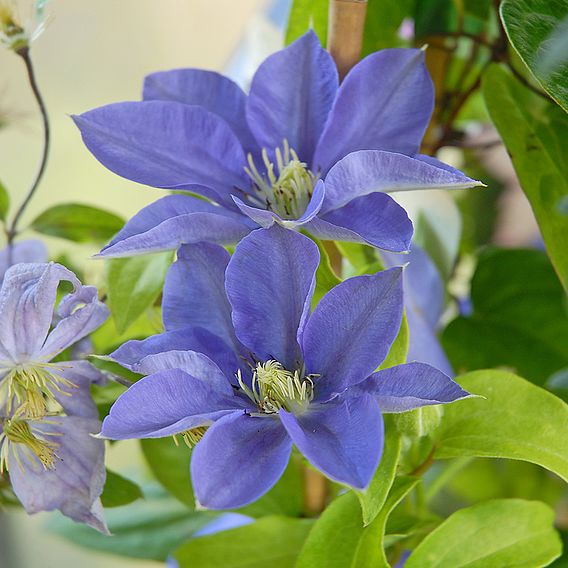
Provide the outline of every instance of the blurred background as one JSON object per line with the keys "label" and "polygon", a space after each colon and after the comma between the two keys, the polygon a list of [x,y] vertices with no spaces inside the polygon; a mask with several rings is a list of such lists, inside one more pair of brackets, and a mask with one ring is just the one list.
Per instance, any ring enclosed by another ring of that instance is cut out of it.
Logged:
{"label": "blurred background", "polygon": [[[160,192],[122,179],[99,165],[83,145],[78,132],[68,116],[115,101],[140,99],[143,76],[153,71],[181,67],[197,67],[222,71],[246,87],[255,68],[266,55],[283,46],[285,24],[290,7],[288,0],[55,0],[48,6],[49,20],[47,30],[33,46],[32,53],[38,80],[50,114],[52,129],[52,151],[46,174],[38,193],[25,215],[24,225],[51,205],[70,202],[90,204],[115,212],[127,218],[158,197]],[[494,181],[491,197],[495,202],[490,214],[498,219],[486,219],[488,209],[480,209],[480,217],[472,208],[464,228],[456,203],[460,196],[429,192],[401,198],[414,219],[424,213],[442,235],[438,241],[456,249],[447,253],[455,259],[461,234],[473,225],[490,227],[486,241],[503,246],[533,246],[539,242],[538,230],[527,201],[519,187],[509,159],[494,130],[479,119],[466,133],[467,144],[475,148],[475,160]],[[15,202],[22,198],[35,173],[41,149],[41,125],[20,58],[2,48],[0,56],[0,178]],[[47,531],[54,517],[44,514],[29,518],[20,512],[0,512],[0,568],[15,568],[80,566],[84,568],[150,566],[161,565],[150,561],[124,559],[81,548]],[[144,465],[136,443],[124,443],[109,450],[108,467],[144,485]],[[48,237],[51,256],[64,252],[86,267],[87,281],[96,285],[101,271],[101,262],[85,262],[96,249],[91,245],[77,245]],[[468,153],[448,146],[438,156],[457,167],[463,167]],[[473,269],[465,262],[461,269],[467,273]],[[461,280],[468,282],[468,273]]]}

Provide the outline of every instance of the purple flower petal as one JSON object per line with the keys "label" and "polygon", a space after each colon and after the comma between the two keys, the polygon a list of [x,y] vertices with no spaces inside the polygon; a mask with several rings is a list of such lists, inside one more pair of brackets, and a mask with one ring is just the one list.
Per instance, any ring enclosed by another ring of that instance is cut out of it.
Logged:
{"label": "purple flower petal", "polygon": [[239,367],[239,362],[232,348],[215,335],[203,328],[187,328],[152,336],[144,340],[129,340],[112,353],[111,357],[123,366],[132,370],[146,357],[152,355],[174,350],[193,351],[204,354],[215,363],[223,372],[226,377],[230,377]]}
{"label": "purple flower petal", "polygon": [[240,411],[225,416],[208,429],[204,437],[193,450],[191,465],[191,476],[196,497],[201,506],[211,509],[228,509],[241,507],[256,500],[270,489],[279,480],[287,465],[291,450],[292,442],[279,420],[269,417],[255,417],[247,415]]}
{"label": "purple flower petal", "polygon": [[368,149],[384,150],[411,155],[416,154],[431,116],[434,104],[434,91],[432,82],[424,62],[423,51],[415,49],[386,49],[366,57],[349,72],[341,86],[315,153],[314,165],[324,173],[339,160],[354,151]]}
{"label": "purple flower petal", "polygon": [[398,332],[402,317],[402,269],[396,268],[374,274],[351,278],[337,285],[323,297],[308,320],[303,333],[302,348],[308,372],[320,375],[315,380],[316,399],[325,400],[335,393],[341,393],[348,387],[363,381],[379,366],[386,356]]}
{"label": "purple flower petal", "polygon": [[324,183],[320,179],[314,189],[313,194],[304,213],[296,220],[283,219],[277,214],[271,211],[247,205],[237,197],[233,196],[233,200],[239,209],[252,220],[262,227],[267,228],[271,227],[275,222],[287,228],[293,229],[300,227],[314,219],[322,207],[325,195]]}
{"label": "purple flower petal", "polygon": [[143,96],[144,100],[153,100],[170,101],[200,106],[224,119],[239,139],[245,150],[249,152],[257,150],[256,142],[249,129],[245,114],[246,95],[236,83],[221,74],[211,71],[188,68],[154,73],[147,76],[144,81]]}
{"label": "purple flower petal", "polygon": [[[82,287],[79,281],[73,273],[61,265],[53,263],[47,264],[20,264],[13,266],[7,271],[0,292],[0,349],[1,357],[9,357],[14,362],[25,362],[40,356],[46,360],[49,355],[53,356],[92,331],[105,320],[108,315],[107,308],[96,299],[96,293],[92,287]],[[57,289],[61,281],[67,281],[73,284],[74,292],[62,302],[63,306],[74,304],[75,300],[87,302],[85,306],[78,308],[72,313],[62,313],[62,319],[46,340],[52,321]]]}
{"label": "purple flower petal", "polygon": [[332,167],[325,179],[326,195],[322,210],[323,214],[343,206],[354,198],[376,192],[388,192],[433,189],[461,189],[483,185],[459,172],[440,168],[420,160],[396,153],[371,150],[362,150],[348,155]]}
{"label": "purple flower petal", "polygon": [[399,252],[408,250],[413,232],[413,226],[404,209],[389,196],[382,193],[374,193],[356,198],[343,206],[311,221],[305,228],[314,236],[321,239],[338,240],[364,243],[382,249]]}
{"label": "purple flower petal", "polygon": [[382,412],[391,413],[399,413],[424,406],[449,403],[472,396],[442,372],[426,364],[413,362],[408,364],[400,365],[376,372],[357,388],[376,397]]}
{"label": "purple flower petal", "polygon": [[236,333],[241,342],[261,360],[275,359],[289,369],[296,369],[302,360],[297,338],[309,311],[319,257],[317,246],[308,238],[298,233],[275,225],[269,229],[259,229],[252,232],[237,245],[226,272],[226,285],[227,295],[233,309],[232,316]]}
{"label": "purple flower petal", "polygon": [[115,103],[72,117],[80,130],[85,144],[100,162],[112,171],[128,179],[154,187],[193,190],[213,199],[222,200],[237,187],[245,188],[250,185],[244,173],[245,157],[239,141],[224,120],[200,107],[161,101]]}
{"label": "purple flower petal", "polygon": [[101,433],[103,437],[112,439],[149,438],[164,437],[209,424],[226,414],[242,406],[235,396],[230,396],[215,389],[215,385],[196,378],[178,369],[172,369],[155,373],[144,378],[135,383],[117,399],[103,423]]}
{"label": "purple flower petal", "polygon": [[337,90],[338,80],[336,67],[330,55],[321,46],[315,33],[310,31],[286,48],[268,57],[259,67],[253,79],[246,109],[248,122],[260,146],[266,148],[269,154],[276,148],[282,146],[283,140],[287,139],[291,147],[297,152],[299,157],[310,165],[316,144],[332,105]]}
{"label": "purple flower petal", "polygon": [[364,395],[356,397],[341,397],[325,404],[315,405],[305,413],[297,416],[280,409],[280,417],[293,442],[307,459],[316,467],[332,479],[359,489],[364,489],[369,483],[379,463],[382,453],[384,437],[382,416],[378,406],[371,396]]}
{"label": "purple flower petal", "polygon": [[240,214],[190,196],[180,195],[169,195],[144,208],[127,222],[125,226],[97,256],[111,257],[130,256],[160,251],[177,249],[180,245],[203,241],[227,244],[236,243],[251,230]]}
{"label": "purple flower petal", "polygon": [[207,330],[220,338],[236,352],[241,353],[241,347],[235,335],[231,315],[231,308],[225,290],[225,273],[230,257],[229,253],[220,246],[207,243],[200,243],[193,245],[186,245],[179,250],[178,259],[169,270],[165,281],[162,304],[164,325],[168,331],[190,327],[199,327]]}
{"label": "purple flower petal", "polygon": [[[104,442],[94,438],[91,434],[97,433],[101,425],[98,420],[74,416],[51,418],[47,421],[30,423],[35,434],[47,441],[58,444],[56,468],[52,470],[45,470],[37,459],[16,449],[23,468],[16,465],[10,469],[10,480],[15,493],[27,512],[31,514],[43,511],[58,510],[75,521],[84,523],[105,534],[109,534],[102,513],[102,508],[99,497],[102,491],[106,476],[104,464]],[[10,460],[15,465],[14,444],[10,449]]]}

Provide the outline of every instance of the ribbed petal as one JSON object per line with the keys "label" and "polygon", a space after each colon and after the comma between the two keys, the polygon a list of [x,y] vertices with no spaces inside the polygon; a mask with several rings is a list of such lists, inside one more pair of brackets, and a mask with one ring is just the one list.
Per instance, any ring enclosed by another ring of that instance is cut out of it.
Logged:
{"label": "ribbed petal", "polygon": [[450,171],[411,157],[395,153],[370,150],[362,150],[348,155],[334,166],[325,178],[326,194],[322,214],[343,206],[357,197],[377,192],[389,193],[391,192],[432,189],[460,189],[483,185],[482,183],[471,179],[456,170]]}
{"label": "ribbed petal", "polygon": [[348,387],[363,381],[379,366],[386,356],[398,332],[402,316],[402,272],[399,267],[374,274],[351,278],[336,286],[323,297],[308,320],[303,333],[303,352],[308,373],[319,374],[314,380],[316,400],[325,400],[335,393],[341,393]]}
{"label": "ribbed petal", "polygon": [[209,425],[220,417],[243,406],[236,397],[216,390],[215,385],[196,378],[178,369],[173,369],[158,372],[143,378],[135,383],[119,397],[104,420],[101,433],[103,437],[114,439],[147,438],[164,437],[182,432],[196,427]]}
{"label": "ribbed petal", "polygon": [[193,450],[191,465],[191,475],[196,498],[201,506],[211,509],[228,509],[241,507],[256,500],[270,489],[279,480],[287,465],[291,450],[292,442],[278,419],[267,417],[252,417],[240,411],[226,416],[215,423]]}
{"label": "ribbed petal", "polygon": [[314,236],[323,239],[356,242],[368,244],[384,250],[400,252],[408,250],[413,232],[413,226],[404,209],[389,196],[382,193],[374,193],[354,199],[338,209],[311,220],[304,228]]}
{"label": "ribbed petal", "polygon": [[124,227],[97,256],[112,257],[129,256],[176,249],[183,244],[205,241],[223,244],[230,244],[238,241],[249,232],[252,225],[241,214],[190,196],[180,195],[169,195],[147,206],[128,221]]}
{"label": "ribbed petal", "polygon": [[289,369],[296,369],[302,358],[297,338],[309,310],[319,258],[317,246],[308,238],[296,232],[275,225],[269,229],[257,229],[247,236],[237,246],[226,271],[226,290],[232,309],[232,317],[237,336],[244,345],[261,360],[275,359]]}
{"label": "ribbed petal", "polygon": [[195,191],[222,201],[237,187],[246,188],[249,184],[243,169],[245,158],[240,142],[225,121],[201,107],[185,105],[180,103],[157,101],[117,103],[98,108],[73,118],[80,130],[86,146],[102,164],[115,173],[133,181],[159,188],[184,189]]}
{"label": "ribbed petal", "polygon": [[321,133],[337,91],[338,79],[336,67],[330,55],[322,48],[314,31],[310,31],[289,46],[267,58],[259,67],[253,79],[247,105],[247,117],[250,127],[260,146],[266,148],[269,153],[282,145],[285,138],[301,159],[310,165],[317,141]]}
{"label": "ribbed petal", "polygon": [[324,173],[338,161],[351,152],[367,149],[385,150],[411,155],[416,154],[434,108],[434,91],[432,82],[424,62],[424,52],[416,49],[386,49],[366,57],[349,72],[341,86],[315,153],[314,166]]}
{"label": "ribbed petal", "polygon": [[[32,424],[32,430],[37,436],[54,443],[58,444],[56,451],[58,458],[54,470],[45,470],[36,458],[32,458],[19,450],[17,445],[11,446],[9,459],[13,465],[10,470],[10,480],[15,493],[28,513],[58,510],[75,521],[84,523],[105,534],[109,534],[102,513],[102,507],[99,498],[104,485],[106,474],[104,464],[104,442],[91,436],[100,430],[100,422],[96,419],[73,416],[69,417],[50,418],[46,423],[37,422]],[[23,468],[17,465],[13,449],[18,452]]]}
{"label": "ribbed petal", "polygon": [[154,73],[147,76],[144,81],[143,96],[144,100],[154,100],[169,101],[200,106],[224,119],[239,139],[246,152],[257,150],[256,142],[249,129],[245,114],[246,95],[240,87],[230,79],[216,72],[199,69],[188,68]]}
{"label": "ribbed petal", "polygon": [[328,403],[310,407],[306,413],[297,416],[284,410],[279,411],[280,417],[293,442],[307,459],[317,468],[332,479],[358,489],[364,489],[369,483],[382,455],[384,437],[382,416],[378,406],[371,396],[364,395],[355,397],[340,397]]}
{"label": "ribbed petal", "polygon": [[398,413],[429,405],[444,404],[472,396],[442,372],[426,364],[414,362],[389,368],[375,373],[356,388],[375,397],[383,413]]}

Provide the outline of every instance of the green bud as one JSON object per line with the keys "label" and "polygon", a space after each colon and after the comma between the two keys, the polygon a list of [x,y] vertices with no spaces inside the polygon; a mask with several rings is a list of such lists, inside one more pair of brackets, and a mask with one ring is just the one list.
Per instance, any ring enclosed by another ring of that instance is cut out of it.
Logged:
{"label": "green bud", "polygon": [[443,407],[439,405],[423,407],[393,416],[397,429],[402,434],[411,437],[423,437],[428,435],[435,431],[440,424],[443,414]]}

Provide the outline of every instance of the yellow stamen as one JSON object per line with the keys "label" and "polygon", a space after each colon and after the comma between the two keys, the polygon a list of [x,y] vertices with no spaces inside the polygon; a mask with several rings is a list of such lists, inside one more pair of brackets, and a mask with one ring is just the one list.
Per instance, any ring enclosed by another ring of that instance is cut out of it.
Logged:
{"label": "yellow stamen", "polygon": [[[181,435],[184,442],[190,449],[194,447],[202,438],[207,430],[207,427],[201,426],[182,432]],[[175,434],[173,437],[175,445],[179,446],[179,443]]]}

